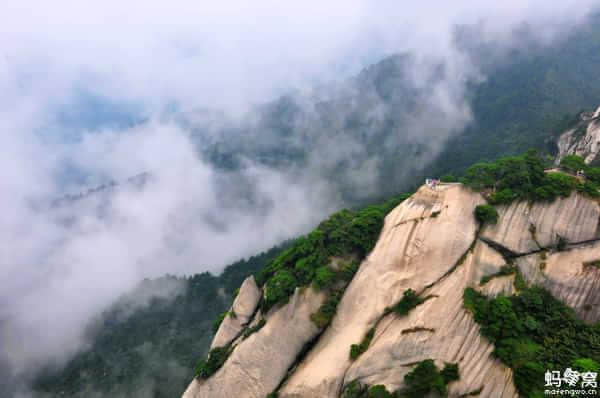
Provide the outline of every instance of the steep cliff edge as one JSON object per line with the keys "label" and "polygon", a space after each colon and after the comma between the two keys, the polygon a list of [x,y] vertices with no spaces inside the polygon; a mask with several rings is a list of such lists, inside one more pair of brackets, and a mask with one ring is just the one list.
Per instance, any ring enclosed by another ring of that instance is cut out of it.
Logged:
{"label": "steep cliff edge", "polygon": [[545,202],[530,203],[526,201],[513,202],[509,205],[498,206],[499,222],[485,227],[481,235],[482,239],[498,244],[516,254],[524,254],[537,251],[543,248],[551,248],[557,246],[560,241],[576,243],[592,240],[598,237],[598,221],[600,217],[600,207],[597,202],[576,193],[564,198],[558,198],[551,203]]}
{"label": "steep cliff edge", "polygon": [[[383,385],[391,392],[405,388],[406,376],[422,361],[431,358],[440,369],[446,363],[456,363],[460,370],[460,379],[448,385],[448,396],[457,397],[473,394],[489,397],[518,397],[512,370],[491,354],[495,346],[480,333],[480,326],[463,304],[463,293],[466,288],[473,288],[489,297],[516,292],[516,278],[542,286],[575,310],[579,318],[589,322],[600,321],[600,267],[600,246],[598,230],[600,207],[597,201],[577,193],[548,202],[515,201],[498,207],[498,220],[496,224],[480,226],[473,215],[475,208],[486,202],[482,195],[460,184],[441,184],[434,187],[424,186],[387,215],[376,245],[362,263],[341,297],[331,324],[318,326],[310,318],[327,299],[327,294],[312,287],[297,288],[287,303],[272,307],[263,318],[264,327],[251,329],[263,319],[259,311],[249,310],[243,315],[254,312],[252,322],[249,317],[234,324],[222,322],[212,347],[227,346],[230,352],[222,367],[208,378],[193,380],[183,398],[240,396],[262,398],[276,390],[279,398],[340,397],[350,384]],[[399,314],[391,309],[402,301],[407,291],[414,291],[420,299],[411,311]],[[258,294],[241,294],[233,305],[249,309],[258,307]],[[351,357],[349,348],[369,335],[369,342],[359,355]],[[245,288],[255,292],[266,287]],[[254,332],[244,339],[244,330]]]}
{"label": "steep cliff edge", "polygon": [[306,344],[317,335],[320,329],[311,322],[310,315],[318,309],[324,298],[322,293],[318,293],[310,289],[297,289],[289,303],[267,315],[265,326],[236,345],[226,363],[211,377],[206,380],[194,380],[183,395],[184,398],[241,397],[264,397],[276,388]]}
{"label": "steep cliff edge", "polygon": [[[479,335],[479,326],[473,321],[472,317],[463,307],[463,291],[468,286],[477,286],[481,276],[496,273],[504,263],[504,259],[497,253],[484,243],[478,242],[457,269],[425,292],[431,299],[417,307],[405,317],[399,317],[394,314],[387,315],[379,324],[374,340],[369,349],[346,371],[344,385],[356,380],[371,385],[383,384],[391,391],[399,389],[403,386],[404,377],[413,368],[416,363],[432,357],[440,367],[446,362],[458,363],[462,375],[461,379],[450,385],[449,396],[462,396],[478,390],[481,396],[490,397],[518,397],[512,381],[512,371],[491,356],[493,345]],[[512,284],[494,279],[494,283],[485,287],[493,291],[500,286],[504,289]]]}
{"label": "steep cliff edge", "polygon": [[231,343],[242,331],[247,324],[252,320],[260,300],[262,293],[256,284],[254,277],[250,276],[244,280],[234,301],[230,310],[226,313],[212,341],[210,348],[222,347]]}
{"label": "steep cliff edge", "polygon": [[[424,186],[409,199],[392,211],[386,218],[384,227],[376,247],[362,265],[343,298],[331,326],[280,392],[280,396],[325,397],[337,397],[344,383],[345,375],[352,363],[349,357],[349,346],[360,341],[369,328],[373,327],[386,309],[400,300],[404,291],[410,288],[416,291],[421,291],[435,283],[451,270],[475,240],[477,225],[472,215],[475,206],[483,202],[482,196],[459,185],[443,185],[434,190]],[[381,366],[389,366],[382,361]]]}

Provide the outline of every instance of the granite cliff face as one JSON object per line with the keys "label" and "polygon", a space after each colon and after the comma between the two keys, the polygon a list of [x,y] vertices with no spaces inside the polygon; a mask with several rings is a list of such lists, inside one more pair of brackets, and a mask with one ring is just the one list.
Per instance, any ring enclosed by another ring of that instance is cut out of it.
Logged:
{"label": "granite cliff face", "polygon": [[[280,397],[340,397],[345,386],[354,381],[370,385],[383,384],[390,390],[402,389],[404,377],[420,361],[431,358],[440,366],[447,362],[459,363],[461,379],[449,385],[449,396],[457,397],[476,392],[485,397],[518,397],[511,370],[490,355],[494,346],[480,335],[478,324],[463,306],[463,290],[472,287],[489,296],[513,292],[514,275],[498,276],[481,285],[481,278],[495,274],[508,263],[515,265],[526,281],[544,286],[555,296],[574,308],[581,319],[591,322],[600,320],[600,268],[587,266],[600,258],[599,226],[600,208],[598,202],[576,193],[549,203],[516,202],[499,208],[498,224],[480,227],[473,216],[475,206],[486,202],[481,195],[459,184],[442,184],[434,188],[424,186],[388,214],[377,244],[361,265],[340,301],[331,324],[324,331],[313,324],[310,318],[326,297],[311,287],[298,289],[287,304],[272,309],[264,316],[265,326],[245,339],[240,336],[247,324],[256,324],[263,317],[257,309],[260,292],[253,279],[245,282],[233,306],[238,318],[222,322],[212,347],[232,344],[232,352],[222,367],[207,380],[193,380],[183,398],[219,398],[242,397],[263,398],[276,389]],[[386,310],[401,299],[406,289],[411,289],[427,299],[405,316]],[[349,357],[349,346],[357,344],[373,326],[376,330],[368,349],[354,361]]]}
{"label": "granite cliff face", "polygon": [[[371,347],[354,365],[349,358],[349,348],[352,344],[360,342],[365,333],[379,321],[386,309],[400,300],[404,291],[410,288],[419,292],[436,283],[449,273],[471,245],[476,235],[477,225],[472,215],[474,207],[484,201],[479,195],[458,185],[440,187],[436,191],[425,186],[389,214],[377,245],[361,266],[340,303],[336,316],[331,325],[280,391],[282,397],[337,397],[345,383],[355,379],[376,384],[386,384],[379,380],[389,380],[387,373],[394,372],[401,380],[403,374],[394,371],[395,365],[388,362],[389,358],[363,363],[362,359],[383,340],[388,338],[389,334],[376,333]],[[405,363],[414,362],[416,357],[406,352]],[[377,330],[383,331],[389,328],[378,325]]]}
{"label": "granite cliff face", "polygon": [[257,286],[253,276],[249,276],[242,284],[230,310],[223,320],[212,341],[210,348],[226,346],[239,336],[245,326],[249,324],[253,317],[259,303],[262,293]]}
{"label": "granite cliff face", "polygon": [[266,315],[266,324],[257,332],[242,340],[235,343],[233,351],[222,368],[207,380],[194,380],[183,395],[184,398],[219,397],[263,397],[275,390],[307,343],[311,341],[320,331],[310,320],[310,315],[318,309],[324,298],[323,293],[318,293],[311,289],[298,289],[288,303],[279,309],[275,309]]}
{"label": "granite cliff face", "polygon": [[596,165],[600,162],[598,155],[600,151],[600,106],[594,113],[581,113],[579,122],[576,126],[564,132],[560,137],[557,143],[559,153],[557,159],[557,164],[565,155],[577,155],[583,157],[586,163]]}

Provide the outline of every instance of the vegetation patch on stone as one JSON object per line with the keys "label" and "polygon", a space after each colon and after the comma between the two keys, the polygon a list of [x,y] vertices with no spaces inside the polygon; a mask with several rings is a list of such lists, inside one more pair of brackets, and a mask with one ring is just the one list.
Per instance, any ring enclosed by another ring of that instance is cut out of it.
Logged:
{"label": "vegetation patch on stone", "polygon": [[229,311],[224,311],[226,312],[221,313],[213,323],[212,325],[212,329],[215,334],[218,330],[221,324],[227,315],[228,315]]}
{"label": "vegetation patch on stone", "polygon": [[[600,195],[598,188],[600,181],[600,168],[586,166],[582,158],[569,156],[562,160],[561,166],[565,172],[546,172],[545,169],[552,167],[552,161],[539,155],[535,150],[530,150],[522,155],[516,156],[504,157],[492,162],[483,162],[477,163],[467,169],[464,176],[460,179],[465,185],[482,192],[493,205],[510,203],[514,200],[545,201],[552,201],[559,197],[566,197],[575,190],[595,198]],[[570,174],[579,170],[583,170],[585,174],[585,179],[581,180]]]}
{"label": "vegetation patch on stone", "polygon": [[243,331],[242,335],[243,339],[247,338],[251,335],[257,332],[266,324],[266,320],[262,317],[259,322],[252,326],[248,327]]}
{"label": "vegetation patch on stone", "polygon": [[373,327],[366,333],[362,340],[359,344],[352,344],[350,348],[350,358],[355,361],[359,356],[367,350],[374,336],[375,332],[375,328]]}
{"label": "vegetation patch on stone", "polygon": [[486,284],[486,283],[495,278],[505,276],[512,275],[516,273],[517,272],[517,268],[515,265],[511,264],[506,264],[501,267],[499,271],[493,274],[482,277],[479,284],[482,285]]}
{"label": "vegetation patch on stone", "polygon": [[493,224],[497,223],[498,217],[498,213],[496,209],[491,205],[487,204],[483,204],[475,207],[474,214],[476,219],[482,224]]}
{"label": "vegetation patch on stone", "polygon": [[394,306],[390,308],[387,312],[393,312],[401,316],[407,315],[411,310],[417,306],[425,301],[425,299],[418,296],[415,291],[411,289],[407,289],[403,294],[403,297]]}
{"label": "vegetation patch on stone", "polygon": [[227,359],[233,350],[233,348],[230,344],[222,347],[217,347],[210,350],[206,359],[200,361],[197,365],[195,369],[195,377],[203,379],[207,379],[219,369],[220,369]]}
{"label": "vegetation patch on stone", "polygon": [[323,303],[315,313],[311,314],[310,318],[313,323],[320,328],[324,328],[328,326],[336,313],[337,307],[341,298],[344,292],[338,290],[330,293],[326,299]]}
{"label": "vegetation patch on stone", "polygon": [[316,269],[315,276],[313,282],[313,286],[318,290],[323,290],[332,287],[334,283],[338,280],[336,272],[328,266],[323,266]]}
{"label": "vegetation patch on stone", "polygon": [[515,272],[515,276],[514,280],[513,285],[517,291],[521,291],[526,289],[528,287],[527,283],[519,269],[517,268]]}
{"label": "vegetation patch on stone", "polygon": [[357,381],[353,381],[346,386],[343,391],[341,398],[393,398],[395,397],[392,393],[388,392],[384,385],[380,385],[368,386]]}
{"label": "vegetation patch on stone", "polygon": [[393,392],[388,391],[385,386],[381,385],[369,386],[356,381],[351,382],[345,387],[341,396],[343,398],[421,398],[435,394],[439,396],[444,397],[448,395],[447,385],[453,381],[458,380],[460,376],[459,373],[458,364],[450,363],[446,363],[443,369],[439,370],[432,359],[426,359],[416,364],[415,368],[405,375],[404,380],[404,388]]}
{"label": "vegetation patch on stone", "polygon": [[513,370],[515,385],[522,396],[531,397],[544,396],[545,371],[549,369],[563,371],[568,368],[583,372],[587,365],[595,366],[600,360],[600,328],[596,325],[589,325],[576,318],[573,310],[555,298],[545,289],[536,286],[524,288],[518,295],[488,298],[470,287],[466,289],[463,296],[465,308],[472,312],[475,320],[480,326],[481,333],[495,345],[493,354]]}
{"label": "vegetation patch on stone", "polygon": [[353,256],[360,262],[374,247],[382,227],[384,219],[388,212],[410,195],[404,194],[379,205],[372,205],[356,211],[345,209],[334,214],[328,219],[322,222],[317,228],[307,235],[299,238],[286,250],[265,268],[260,271],[256,278],[258,285],[265,285],[265,298],[262,303],[263,313],[275,305],[285,303],[293,293],[296,287],[312,285],[319,289],[325,289],[331,287],[338,281],[347,277],[347,273],[334,271],[328,267],[331,257],[340,257],[345,258]]}
{"label": "vegetation patch on stone", "polygon": [[585,267],[589,267],[600,268],[600,259],[598,259],[591,261],[587,262],[583,262],[583,266]]}
{"label": "vegetation patch on stone", "polygon": [[559,235],[558,238],[556,245],[556,250],[559,251],[563,251],[567,248],[568,242],[569,241],[565,238]]}
{"label": "vegetation patch on stone", "polygon": [[447,363],[440,372],[432,359],[428,359],[419,363],[412,371],[405,375],[404,380],[405,384],[405,388],[397,393],[397,398],[411,398],[424,397],[431,393],[436,393],[443,397],[447,396],[447,385],[451,382],[459,379],[459,374],[458,365]]}

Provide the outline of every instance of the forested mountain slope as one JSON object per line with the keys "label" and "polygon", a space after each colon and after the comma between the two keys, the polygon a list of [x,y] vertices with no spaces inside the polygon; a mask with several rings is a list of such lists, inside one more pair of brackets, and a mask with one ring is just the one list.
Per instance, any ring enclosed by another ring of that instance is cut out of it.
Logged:
{"label": "forested mountain slope", "polygon": [[[419,68],[418,61],[408,53],[391,56],[366,68],[354,77],[332,88],[316,89],[312,95],[294,93],[258,107],[247,120],[235,122],[213,115],[183,115],[184,124],[198,135],[200,149],[217,166],[229,169],[239,167],[244,157],[278,168],[301,168],[325,177],[352,203],[368,196],[386,197],[408,187],[416,188],[422,177],[457,172],[480,160],[491,160],[503,155],[516,154],[533,147],[553,154],[557,151],[555,139],[574,120],[579,112],[595,105],[600,97],[600,14],[592,14],[584,24],[573,27],[545,46],[532,39],[535,34],[526,27],[516,33],[515,40],[522,44],[506,49],[479,41],[477,31],[457,31],[455,41],[482,71],[483,81],[469,82],[464,93],[448,91],[447,83],[455,73],[440,65],[420,70],[422,77],[415,81],[414,70]],[[453,108],[442,108],[434,99],[440,90],[449,95]],[[463,113],[462,104],[470,108],[472,119]],[[324,148],[338,148],[325,154]],[[237,140],[227,140],[232,133]],[[207,140],[205,131],[212,131]]]}
{"label": "forested mountain slope", "polygon": [[[254,313],[227,340],[220,339],[196,368],[196,376],[182,397],[187,398],[252,397],[411,398],[437,396],[536,397],[544,396],[546,369],[597,372],[600,365],[600,318],[598,289],[600,285],[600,240],[599,169],[585,165],[587,178],[572,175],[572,164],[582,158],[564,158],[559,170],[551,169],[552,163],[531,150],[523,155],[472,165],[458,183],[427,184],[388,212],[375,245],[370,234],[339,233],[361,230],[369,218],[364,212],[351,217],[334,216],[282,254],[259,274],[258,284],[244,283],[244,290],[261,292],[243,295],[262,299],[246,299],[246,313]],[[237,301],[220,328],[230,327],[226,322],[243,303]],[[369,236],[361,246],[360,236]]]}
{"label": "forested mountain slope", "polygon": [[[171,397],[179,395],[193,374],[193,368],[198,358],[206,354],[212,337],[214,320],[230,306],[236,290],[245,278],[263,268],[279,254],[285,246],[281,246],[245,260],[241,260],[228,266],[221,275],[215,276],[207,272],[187,277],[166,276],[159,279],[143,281],[137,289],[119,300],[114,306],[103,314],[89,329],[90,348],[84,351],[71,360],[64,369],[58,372],[53,368],[49,368],[37,378],[34,387],[40,394],[50,396],[85,397],[103,396],[118,397]],[[160,298],[154,298],[146,304],[138,304],[144,296],[150,296],[165,288],[170,289],[172,293]]]}
{"label": "forested mountain slope", "polygon": [[575,28],[563,36],[556,45],[538,47],[531,45],[511,52],[509,56],[486,67],[486,81],[472,87],[470,102],[475,120],[462,133],[450,139],[438,158],[434,161],[430,169],[433,176],[463,169],[478,161],[495,159],[499,156],[519,153],[531,148],[536,148],[552,154],[557,154],[557,135],[573,125],[580,110],[594,110],[600,96],[600,84],[598,78],[600,59],[600,15],[596,14],[590,17],[588,24]]}

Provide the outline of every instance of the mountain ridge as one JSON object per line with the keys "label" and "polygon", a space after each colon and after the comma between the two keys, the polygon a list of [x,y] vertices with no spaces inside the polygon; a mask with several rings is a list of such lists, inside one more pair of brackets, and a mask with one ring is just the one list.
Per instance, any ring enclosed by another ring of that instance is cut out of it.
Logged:
{"label": "mountain ridge", "polygon": [[[562,301],[573,308],[580,320],[571,317],[569,322],[594,323],[600,321],[599,303],[600,269],[590,265],[600,260],[600,205],[597,199],[600,193],[577,192],[574,184],[584,185],[567,171],[543,170],[544,161],[528,153],[522,158],[498,160],[500,167],[520,162],[530,168],[531,178],[541,178],[539,184],[566,184],[567,190],[557,187],[558,195],[545,201],[514,197],[497,204],[497,222],[477,223],[474,211],[496,197],[494,191],[472,189],[488,178],[476,172],[494,168],[483,165],[472,166],[462,184],[425,185],[390,212],[375,246],[361,264],[349,285],[343,290],[331,321],[325,324],[314,323],[313,316],[333,292],[311,285],[296,287],[289,301],[283,301],[264,314],[256,313],[266,322],[247,339],[226,341],[227,351],[210,372],[201,374],[190,385],[182,397],[191,398],[237,396],[295,398],[366,396],[346,394],[358,385],[392,391],[389,396],[404,397],[411,388],[412,372],[431,359],[438,368],[450,363],[461,369],[461,377],[446,387],[448,397],[462,397],[475,392],[484,396],[504,397],[537,396],[544,381],[543,371],[536,367],[532,388],[524,385],[523,374],[531,369],[507,361],[498,351],[475,313],[475,319],[466,298],[469,289],[491,301],[523,292],[530,294],[548,294],[548,300]],[[411,291],[416,293],[414,304],[402,313],[389,310],[411,296]],[[369,340],[354,359],[351,346],[370,334]],[[500,183],[520,187],[520,183],[507,174]],[[572,355],[590,354],[593,362],[600,360],[600,350]],[[268,283],[262,287],[265,298],[275,286]]]}

